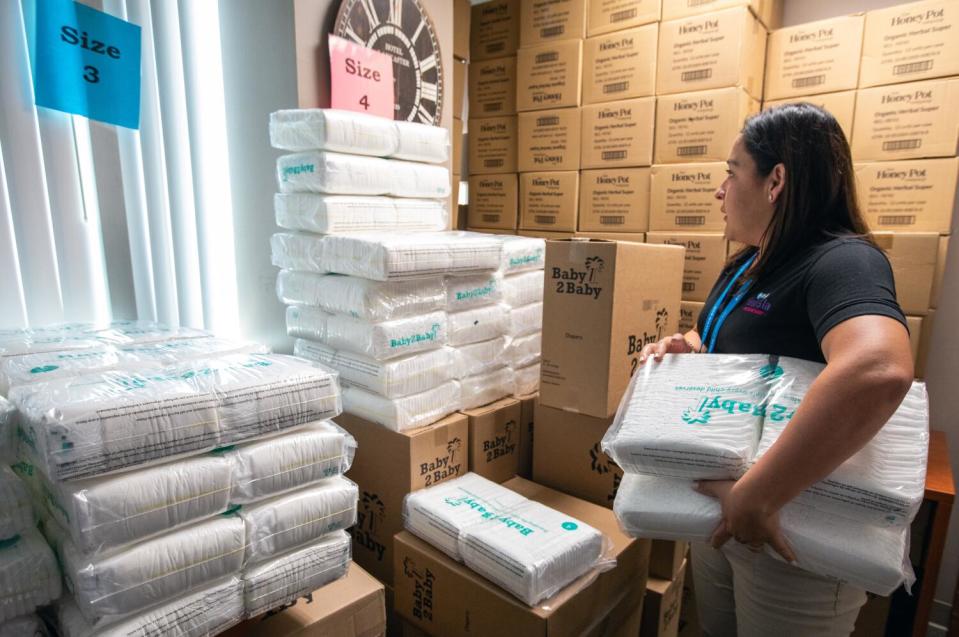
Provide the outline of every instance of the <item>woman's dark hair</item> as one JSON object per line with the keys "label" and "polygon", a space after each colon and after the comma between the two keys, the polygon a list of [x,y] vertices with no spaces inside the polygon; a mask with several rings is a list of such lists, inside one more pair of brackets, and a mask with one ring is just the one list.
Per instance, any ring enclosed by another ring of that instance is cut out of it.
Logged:
{"label": "woman's dark hair", "polygon": [[754,161],[760,177],[766,178],[776,165],[782,163],[785,169],[785,187],[776,202],[773,216],[763,235],[764,249],[752,268],[753,276],[758,277],[775,270],[809,247],[835,237],[857,236],[872,242],[858,204],[854,171],[848,142],[836,119],[827,111],[808,103],[794,103],[771,108],[748,119],[741,132],[744,148]]}

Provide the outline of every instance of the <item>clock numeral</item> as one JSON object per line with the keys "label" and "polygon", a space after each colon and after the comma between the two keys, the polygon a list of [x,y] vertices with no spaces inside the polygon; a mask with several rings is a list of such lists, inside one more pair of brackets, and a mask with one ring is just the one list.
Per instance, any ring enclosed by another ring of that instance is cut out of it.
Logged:
{"label": "clock numeral", "polygon": [[402,28],[402,11],[404,0],[391,0],[390,5],[390,11],[389,22]]}
{"label": "clock numeral", "polygon": [[417,116],[423,123],[432,124],[434,123],[434,117],[426,110],[422,104],[420,104],[417,110]]}
{"label": "clock numeral", "polygon": [[423,59],[420,63],[420,71],[424,73],[429,70],[436,67],[437,62],[435,53]]}
{"label": "clock numeral", "polygon": [[359,104],[363,106],[365,111],[369,109],[369,102],[368,97],[369,96],[365,95],[359,100]]}
{"label": "clock numeral", "polygon": [[421,20],[417,28],[414,33],[410,39],[411,44],[415,45],[416,42],[420,34],[424,29],[426,25],[426,20]]}
{"label": "clock numeral", "polygon": [[353,30],[352,25],[347,24],[345,30],[346,35],[352,40],[361,46],[365,46],[366,44],[362,38]]}
{"label": "clock numeral", "polygon": [[421,87],[421,95],[422,99],[428,100],[435,103],[437,102],[438,90],[437,84],[424,82]]}
{"label": "clock numeral", "polygon": [[361,0],[361,3],[366,11],[368,18],[371,30],[376,27],[379,23],[379,19],[376,12],[375,8],[373,5],[373,0]]}

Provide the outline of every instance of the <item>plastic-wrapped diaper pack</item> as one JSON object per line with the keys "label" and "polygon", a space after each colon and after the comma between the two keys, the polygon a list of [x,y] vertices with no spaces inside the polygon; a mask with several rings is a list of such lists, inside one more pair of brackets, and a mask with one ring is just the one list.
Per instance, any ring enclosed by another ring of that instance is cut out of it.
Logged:
{"label": "plastic-wrapped diaper pack", "polygon": [[489,403],[512,394],[514,390],[514,374],[512,368],[504,367],[493,371],[464,378],[459,381],[461,394],[460,409],[472,409]]}
{"label": "plastic-wrapped diaper pack", "polygon": [[377,323],[342,315],[331,315],[327,317],[325,338],[321,341],[330,348],[362,354],[377,360],[387,360],[442,347],[447,341],[447,316],[445,312],[438,311],[427,314]]}
{"label": "plastic-wrapped diaper pack", "polygon": [[31,528],[0,543],[0,623],[32,612],[39,606],[44,605],[58,598],[61,593],[61,575],[55,556],[41,535],[35,529]]}
{"label": "plastic-wrapped diaper pack", "polygon": [[503,302],[510,307],[515,308],[543,301],[543,293],[545,276],[542,270],[506,275],[503,280]]}
{"label": "plastic-wrapped diaper pack", "polygon": [[310,424],[300,429],[281,435],[235,447],[224,454],[224,458],[231,463],[233,471],[230,502],[234,504],[246,504],[289,492],[345,473],[351,467],[357,446],[356,441],[349,433],[329,420]]}
{"label": "plastic-wrapped diaper pack", "polygon": [[18,408],[25,441],[44,471],[53,481],[89,477],[203,452],[338,415],[342,408],[335,374],[296,357],[252,354],[193,361],[165,368],[156,373],[118,371],[87,375],[31,386],[18,387],[11,391],[11,400]]}
{"label": "plastic-wrapped diaper pack", "polygon": [[541,360],[541,352],[542,336],[541,331],[522,337],[511,339],[508,350],[506,354],[509,365],[515,369],[522,368],[537,363]]}
{"label": "plastic-wrapped diaper pack", "polygon": [[351,537],[344,531],[337,531],[301,548],[247,569],[243,573],[245,606],[247,616],[253,617],[278,607],[291,603],[321,587],[346,575],[351,557]]}
{"label": "plastic-wrapped diaper pack", "polygon": [[394,431],[402,432],[430,424],[461,408],[461,393],[460,384],[455,381],[450,381],[420,393],[392,399],[352,386],[343,381],[343,399],[344,411],[384,426]]}
{"label": "plastic-wrapped diaper pack", "polygon": [[16,449],[16,427],[15,420],[16,408],[4,397],[0,395],[0,463],[9,463],[15,461]]}
{"label": "plastic-wrapped diaper pack", "polygon": [[540,302],[509,309],[509,317],[508,334],[510,337],[517,338],[540,332],[542,331],[543,315],[543,304]]}
{"label": "plastic-wrapped diaper pack", "polygon": [[513,370],[514,378],[514,387],[513,394],[517,396],[525,396],[537,392],[539,388],[540,380],[541,367],[540,363],[535,363],[531,365]]}
{"label": "plastic-wrapped diaper pack", "polygon": [[375,196],[328,195],[310,193],[278,193],[273,196],[276,224],[283,228],[324,234],[378,231],[442,231],[448,227],[449,216],[445,201],[436,199],[410,199]]}
{"label": "plastic-wrapped diaper pack", "polygon": [[320,341],[325,340],[326,334],[328,313],[318,308],[305,306],[288,306],[285,313],[286,318],[287,334],[292,337]]}
{"label": "plastic-wrapped diaper pack", "polygon": [[323,275],[314,273],[284,270],[279,273],[277,280],[277,291],[280,301],[286,304],[315,306],[332,314],[342,314],[373,322],[378,322],[424,314],[445,308],[445,287],[442,277],[432,277],[410,280],[384,282],[336,274]]}
{"label": "plastic-wrapped diaper pack", "polygon": [[468,377],[487,373],[499,368],[507,366],[509,362],[507,354],[509,341],[504,335],[493,339],[447,349],[452,353],[453,361],[454,377],[459,380]]}
{"label": "plastic-wrapped diaper pack", "polygon": [[244,583],[237,576],[229,576],[143,611],[131,617],[121,619],[103,618],[91,621],[84,617],[73,598],[67,595],[57,603],[57,614],[62,637],[160,637],[173,634],[179,637],[207,637],[218,634],[239,623],[244,618]]}
{"label": "plastic-wrapped diaper pack", "polygon": [[273,265],[284,270],[290,270],[323,274],[328,272],[325,265],[323,247],[323,235],[318,235],[301,232],[281,232],[271,236],[271,261]]}
{"label": "plastic-wrapped diaper pack", "polygon": [[256,564],[313,541],[327,534],[350,527],[355,523],[358,497],[358,486],[344,477],[334,477],[312,486],[242,507],[238,513],[245,526],[246,538],[246,564]]}
{"label": "plastic-wrapped diaper pack", "polygon": [[509,326],[509,319],[507,308],[502,305],[488,305],[458,312],[452,312],[448,314],[448,341],[451,346],[457,347],[494,339],[506,334]]}
{"label": "plastic-wrapped diaper pack", "polygon": [[294,344],[294,355],[318,362],[337,371],[341,380],[361,389],[389,398],[398,398],[427,391],[454,378],[453,350],[444,347],[384,361],[378,361],[365,355],[335,350],[319,343],[298,339]]}
{"label": "plastic-wrapped diaper pack", "polygon": [[0,545],[4,541],[14,537],[35,525],[35,517],[31,503],[30,494],[25,483],[7,466],[0,464]]}
{"label": "plastic-wrapped diaper pack", "polygon": [[47,637],[48,633],[45,626],[36,614],[30,614],[15,618],[0,624],[0,637]]}
{"label": "plastic-wrapped diaper pack", "polygon": [[350,195],[383,195],[414,198],[444,198],[449,196],[451,191],[449,170],[444,166],[323,151],[313,151],[280,156],[277,161],[277,177],[281,193],[303,192]]}
{"label": "plastic-wrapped diaper pack", "polygon": [[244,523],[240,518],[220,516],[132,545],[122,550],[99,555],[82,554],[65,536],[65,532],[54,523],[45,524],[48,539],[60,554],[66,581],[81,613],[91,622],[99,618],[119,618],[175,598],[183,593],[238,572],[242,568],[244,555]]}
{"label": "plastic-wrapped diaper pack", "polygon": [[603,564],[607,541],[601,532],[560,512],[533,501],[473,473],[408,495],[404,503],[404,519],[407,530],[499,585],[531,606],[557,593],[576,579]]}
{"label": "plastic-wrapped diaper pack", "polygon": [[444,163],[449,159],[451,146],[449,130],[444,127],[396,120],[394,124],[398,131],[399,144],[396,152],[391,155],[396,158],[411,161],[435,163]]}
{"label": "plastic-wrapped diaper pack", "polygon": [[503,255],[500,271],[506,275],[512,275],[522,272],[537,270],[543,270],[545,263],[545,240],[537,238],[507,235],[498,235],[502,243]]}
{"label": "plastic-wrapped diaper pack", "polygon": [[787,420],[792,415],[783,405],[767,402],[779,372],[766,355],[701,355],[696,356],[666,355],[661,363],[644,366],[633,376],[612,426],[603,438],[603,450],[626,472],[701,479],[738,478],[746,471],[757,447],[764,420]]}
{"label": "plastic-wrapped diaper pack", "polygon": [[499,303],[503,296],[502,283],[502,277],[495,273],[470,276],[446,277],[446,300],[445,309],[449,312],[456,312]]}
{"label": "plastic-wrapped diaper pack", "polygon": [[[908,528],[881,527],[858,523],[793,501],[780,511],[781,528],[797,557],[797,566],[815,573],[840,579],[880,595],[888,595],[904,581],[909,586],[914,578],[908,559]],[[708,541],[722,516],[719,500],[695,492],[691,480],[626,473],[623,478],[614,503],[614,511],[623,528],[632,536],[673,540]],[[778,557],[767,544],[766,552]]]}

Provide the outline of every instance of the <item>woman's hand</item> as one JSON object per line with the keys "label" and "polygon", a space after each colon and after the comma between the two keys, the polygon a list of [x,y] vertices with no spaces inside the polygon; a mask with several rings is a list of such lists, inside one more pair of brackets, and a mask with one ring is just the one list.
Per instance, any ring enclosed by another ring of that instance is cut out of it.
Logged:
{"label": "woman's hand", "polygon": [[759,552],[765,544],[769,545],[789,563],[797,561],[795,555],[781,531],[778,512],[766,513],[755,497],[745,494],[736,481],[728,480],[699,481],[694,489],[699,493],[720,499],[723,517],[710,539],[710,544],[715,548],[719,548],[731,538],[745,545],[751,550]]}
{"label": "woman's hand", "polygon": [[639,364],[642,365],[647,359],[651,354],[656,362],[661,362],[665,353],[673,354],[690,353],[694,351],[682,333],[676,333],[671,336],[664,338],[657,342],[649,344],[643,347],[639,359]]}

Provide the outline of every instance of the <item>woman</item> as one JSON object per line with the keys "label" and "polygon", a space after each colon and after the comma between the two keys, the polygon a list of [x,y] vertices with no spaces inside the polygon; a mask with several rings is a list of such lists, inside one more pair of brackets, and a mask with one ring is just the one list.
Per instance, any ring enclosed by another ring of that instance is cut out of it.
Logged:
{"label": "woman", "polygon": [[897,303],[890,264],[868,236],[857,202],[849,145],[834,117],[811,104],[790,104],[766,111],[748,120],[729,153],[727,176],[716,195],[722,202],[727,238],[747,246],[732,257],[709,295],[695,329],[644,347],[640,361],[660,361],[665,353],[763,353],[789,356],[826,363],[779,440],[739,481],[702,481],[696,489],[721,501],[723,517],[709,544],[695,545],[691,552],[700,620],[707,635],[849,635],[865,598],[864,591],[772,558],[761,550],[767,543],[789,563],[796,559],[780,529],[778,511],[807,487],[824,478],[869,441],[895,411],[911,385],[913,369],[905,318]]}

